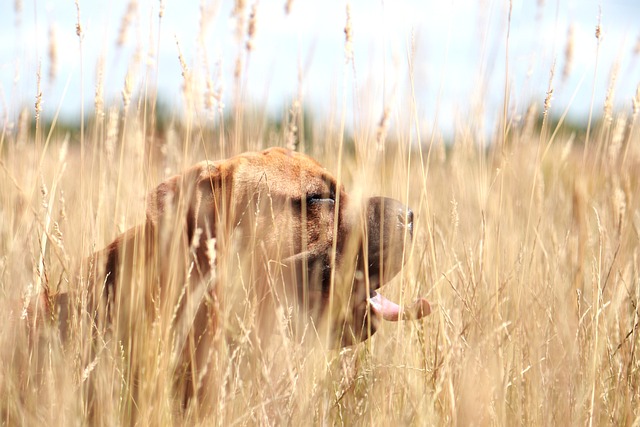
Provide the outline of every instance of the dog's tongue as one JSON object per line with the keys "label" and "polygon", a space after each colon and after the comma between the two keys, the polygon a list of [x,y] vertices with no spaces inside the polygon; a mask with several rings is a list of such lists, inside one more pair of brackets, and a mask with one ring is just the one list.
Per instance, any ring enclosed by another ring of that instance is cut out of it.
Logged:
{"label": "dog's tongue", "polygon": [[425,298],[420,298],[409,306],[405,306],[403,309],[397,304],[378,293],[374,293],[376,294],[368,300],[373,311],[375,313],[381,316],[384,320],[391,321],[419,319],[430,314],[431,312],[431,308],[429,303]]}

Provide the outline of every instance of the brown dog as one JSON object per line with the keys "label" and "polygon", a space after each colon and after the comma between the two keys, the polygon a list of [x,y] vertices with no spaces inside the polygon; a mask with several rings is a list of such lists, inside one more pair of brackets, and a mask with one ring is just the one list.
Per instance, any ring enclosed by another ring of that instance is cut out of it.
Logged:
{"label": "brown dog", "polygon": [[[191,379],[187,395],[198,392],[198,374],[206,369],[208,355],[216,339],[232,330],[227,321],[239,318],[254,326],[260,339],[266,339],[273,328],[278,310],[290,313],[291,333],[300,336],[310,322],[317,332],[316,336],[328,346],[347,346],[367,339],[377,330],[380,319],[395,320],[421,317],[430,313],[429,304],[423,298],[405,310],[375,292],[401,270],[413,232],[413,212],[398,201],[386,198],[371,198],[362,203],[352,201],[333,176],[309,156],[276,147],[261,152],[247,153],[226,160],[200,163],[159,185],[149,196],[146,223],[130,229],[90,260],[89,279],[84,282],[84,321],[94,332],[109,329],[117,339],[130,339],[132,332],[158,322],[169,332]],[[64,328],[75,321],[65,306],[68,298],[58,296],[60,319]]]}

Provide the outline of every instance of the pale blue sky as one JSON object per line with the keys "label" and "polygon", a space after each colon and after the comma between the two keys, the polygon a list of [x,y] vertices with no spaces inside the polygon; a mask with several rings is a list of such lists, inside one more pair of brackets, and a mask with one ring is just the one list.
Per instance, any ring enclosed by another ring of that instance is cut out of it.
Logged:
{"label": "pale blue sky", "polygon": [[[407,56],[413,39],[416,46],[414,78],[419,121],[426,130],[432,124],[437,110],[439,114],[438,128],[448,135],[471,112],[475,101],[482,99],[488,128],[500,112],[504,90],[506,20],[509,1],[351,1],[355,67],[345,67],[344,37],[345,1],[293,1],[290,15],[284,14],[285,1],[262,0],[258,3],[255,48],[249,57],[246,96],[279,112],[299,93],[298,70],[301,63],[303,68],[302,92],[304,103],[322,114],[339,109],[345,86],[347,91],[349,123],[355,110],[358,125],[375,126],[386,104],[396,122],[408,119],[410,100]],[[128,0],[80,0],[81,18],[84,34],[82,56],[75,30],[76,8],[72,0],[22,1],[22,11],[16,14],[15,0],[1,0],[0,23],[0,112],[13,122],[22,107],[34,108],[37,63],[42,63],[44,112],[49,116],[59,108],[66,119],[77,116],[83,98],[88,111],[93,107],[98,57],[104,57],[106,101],[120,103],[124,78],[138,48],[144,58],[133,83],[136,92],[155,82],[156,76],[145,81],[145,65],[158,69],[157,82],[162,98],[176,110],[180,110],[182,81],[175,39],[179,40],[186,61],[191,69],[205,79],[205,57],[214,80],[223,82],[227,107],[232,103],[233,70],[238,48],[231,12],[232,2],[204,2],[213,14],[202,45],[198,40],[201,1],[166,0],[158,47],[158,0],[139,2],[123,48],[115,45]],[[587,115],[593,86],[595,90],[595,114],[600,115],[613,63],[619,62],[616,96],[616,108],[628,109],[640,80],[640,55],[633,53],[640,39],[640,0],[513,0],[509,63],[512,111],[523,112],[531,100],[543,103],[552,63],[556,61],[552,112],[560,115],[575,92],[576,98],[568,108],[572,117],[579,118]],[[58,62],[56,79],[49,81],[48,43],[50,27],[55,26],[58,45]],[[569,24],[574,26],[574,61],[569,79],[562,79]],[[602,12],[602,38],[595,84],[596,54],[595,28],[600,8]],[[222,61],[222,80],[217,76],[216,62]],[[247,0],[247,11],[255,3]],[[352,96],[358,94],[355,108]]]}

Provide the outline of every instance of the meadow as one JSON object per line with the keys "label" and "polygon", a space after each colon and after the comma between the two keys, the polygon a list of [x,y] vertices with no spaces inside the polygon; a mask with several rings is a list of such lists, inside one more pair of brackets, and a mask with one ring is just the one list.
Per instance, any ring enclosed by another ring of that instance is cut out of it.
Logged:
{"label": "meadow", "polygon": [[[40,113],[38,102],[6,116],[0,136],[0,310],[5,313],[0,332],[0,422],[4,425],[79,425],[98,420],[103,425],[164,425],[190,423],[236,425],[640,425],[640,243],[640,92],[617,95],[630,100],[624,110],[605,105],[592,106],[597,113],[578,129],[567,125],[564,112],[552,110],[553,72],[547,93],[519,112],[505,105],[501,120],[489,132],[477,130],[481,118],[470,115],[448,139],[434,128],[426,133],[410,88],[399,109],[380,109],[375,120],[349,118],[344,97],[330,114],[315,118],[313,107],[293,99],[277,119],[260,104],[242,98],[242,63],[250,56],[252,32],[250,7],[246,9],[238,57],[238,76],[230,88],[234,102],[224,107],[216,82],[197,73],[179,53],[183,73],[174,77],[184,92],[184,108],[161,116],[153,84],[132,86],[133,77],[123,84],[121,101],[106,103],[97,77],[95,105],[82,110],[82,121],[68,129]],[[433,303],[433,314],[421,320],[385,324],[368,342],[336,351],[294,342],[281,326],[267,349],[256,349],[249,340],[238,339],[234,346],[221,345],[212,355],[219,379],[219,398],[213,412],[202,415],[193,407],[183,413],[171,389],[172,347],[152,325],[134,352],[144,369],[133,375],[128,368],[133,351],[125,343],[109,342],[90,360],[83,356],[89,338],[78,334],[62,346],[54,327],[43,327],[35,341],[30,341],[23,311],[43,290],[54,293],[77,287],[81,261],[130,227],[144,220],[145,194],[161,181],[201,159],[217,159],[270,146],[286,146],[310,154],[341,179],[350,194],[359,196],[386,195],[405,202],[415,213],[414,241],[407,251],[409,260],[400,275],[383,290],[386,295],[407,303],[422,295]],[[345,21],[345,54],[349,62],[349,19]],[[135,379],[139,391],[135,400],[131,391]],[[419,78],[408,66],[409,81]]]}

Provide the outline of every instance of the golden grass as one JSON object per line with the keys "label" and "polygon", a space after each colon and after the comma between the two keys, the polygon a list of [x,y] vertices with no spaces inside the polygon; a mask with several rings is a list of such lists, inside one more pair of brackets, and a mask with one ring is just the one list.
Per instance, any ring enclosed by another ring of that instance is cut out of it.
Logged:
{"label": "golden grass", "polygon": [[[550,78],[542,125],[504,123],[498,143],[485,150],[473,134],[473,119],[466,123],[448,147],[437,136],[417,144],[410,136],[416,126],[413,107],[397,112],[384,107],[380,123],[366,123],[356,130],[353,144],[344,140],[345,111],[305,132],[300,100],[291,107],[289,123],[279,129],[267,127],[265,116],[242,101],[239,88],[232,120],[223,121],[222,86],[205,78],[201,84],[180,53],[186,109],[184,121],[157,133],[153,105],[134,90],[135,75],[128,75],[122,91],[124,108],[103,106],[101,77],[96,90],[97,115],[82,137],[82,147],[37,125],[33,131],[24,122],[11,131],[3,130],[0,141],[0,309],[7,315],[0,332],[0,423],[10,425],[68,425],[81,423],[163,425],[195,421],[225,425],[265,424],[556,425],[637,425],[640,421],[640,307],[640,205],[638,93],[631,114],[606,109],[608,117],[586,136],[592,143],[552,127],[547,120],[554,85]],[[271,145],[299,146],[341,177],[352,194],[392,196],[409,204],[416,214],[416,231],[408,265],[384,292],[407,303],[421,294],[434,302],[434,313],[423,321],[386,323],[369,342],[335,352],[301,345],[288,339],[286,313],[275,313],[281,321],[273,344],[262,349],[242,335],[242,327],[252,328],[250,314],[240,323],[237,341],[212,349],[218,397],[213,412],[202,415],[193,407],[181,414],[172,390],[171,355],[165,333],[150,323],[136,351],[126,350],[126,343],[109,342],[95,358],[86,359],[88,338],[78,335],[63,348],[54,331],[44,327],[37,342],[29,344],[22,309],[40,293],[77,287],[80,261],[144,218],[144,194],[165,177],[202,158],[214,159]],[[255,33],[256,10],[238,1],[234,14],[250,20],[247,32],[240,28],[239,64],[250,54]],[[350,19],[345,29],[347,60],[353,59]],[[396,115],[406,115],[408,125],[388,126]],[[128,369],[133,356],[144,369],[134,374]],[[197,93],[210,93],[202,109]],[[242,66],[237,67],[236,80],[242,79]],[[312,139],[298,144],[307,133]]]}

